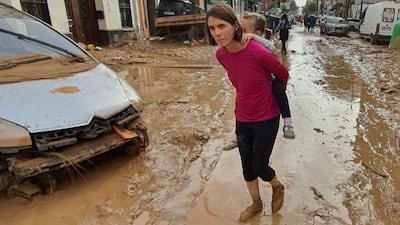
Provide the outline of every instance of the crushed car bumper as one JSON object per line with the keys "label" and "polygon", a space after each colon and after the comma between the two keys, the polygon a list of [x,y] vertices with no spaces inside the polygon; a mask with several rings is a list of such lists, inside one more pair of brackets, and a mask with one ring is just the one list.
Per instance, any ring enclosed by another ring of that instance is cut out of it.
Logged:
{"label": "crushed car bumper", "polygon": [[24,158],[20,156],[17,156],[11,160],[11,164],[9,170],[13,175],[17,181],[44,173],[53,171],[70,166],[73,166],[78,163],[87,160],[123,145],[133,141],[138,148],[145,148],[148,144],[149,140],[148,139],[146,127],[135,121],[131,122],[127,128],[130,132],[130,137],[123,137],[117,132],[112,132],[95,139],[85,141],[84,143],[63,148],[55,152],[42,152],[40,156],[32,158]]}

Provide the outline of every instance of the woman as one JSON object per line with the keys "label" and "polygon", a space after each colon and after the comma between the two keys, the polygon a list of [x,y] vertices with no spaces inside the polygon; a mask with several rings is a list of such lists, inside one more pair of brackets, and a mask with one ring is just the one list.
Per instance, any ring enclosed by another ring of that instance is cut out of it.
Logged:
{"label": "woman", "polygon": [[260,195],[258,177],[271,184],[273,191],[271,205],[272,212],[275,213],[279,211],[283,204],[284,196],[284,186],[277,178],[274,169],[269,166],[269,161],[273,148],[279,126],[279,110],[278,105],[272,93],[271,80],[271,74],[274,74],[277,79],[286,87],[288,76],[288,71],[273,54],[262,45],[251,39],[247,44],[241,44],[242,36],[242,29],[236,16],[232,8],[226,4],[216,4],[207,13],[206,19],[208,35],[209,40],[211,44],[217,44],[220,48],[216,51],[216,56],[218,60],[226,70],[229,78],[236,90],[235,108],[236,126],[236,133],[243,171],[243,175],[253,202],[251,205],[241,212],[239,219],[242,223],[262,210],[263,205]]}
{"label": "woman", "polygon": [[289,26],[290,26],[287,14],[283,14],[280,19],[279,23],[277,27],[277,30],[279,30],[279,37],[281,41],[282,47],[281,51],[283,54],[287,54],[286,45],[287,39],[288,41],[289,33]]}

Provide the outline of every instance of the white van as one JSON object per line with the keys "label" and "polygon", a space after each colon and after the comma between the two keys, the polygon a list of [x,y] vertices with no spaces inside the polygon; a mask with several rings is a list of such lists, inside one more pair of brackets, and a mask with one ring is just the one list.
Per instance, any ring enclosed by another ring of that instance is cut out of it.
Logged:
{"label": "white van", "polygon": [[370,39],[371,43],[374,43],[382,41],[389,42],[391,37],[394,25],[396,21],[400,20],[400,3],[392,2],[380,2],[369,6],[366,10],[365,15],[361,23],[359,31],[360,32],[360,36],[365,38]]}

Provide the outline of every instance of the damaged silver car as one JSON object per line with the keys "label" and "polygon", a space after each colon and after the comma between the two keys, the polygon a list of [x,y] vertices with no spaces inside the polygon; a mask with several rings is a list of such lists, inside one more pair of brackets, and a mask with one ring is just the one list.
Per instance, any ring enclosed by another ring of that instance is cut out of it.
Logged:
{"label": "damaged silver car", "polygon": [[320,33],[322,34],[331,35],[344,36],[348,36],[350,28],[343,18],[339,17],[331,16],[325,16],[321,18],[320,23]]}
{"label": "damaged silver car", "polygon": [[21,187],[30,180],[40,175],[45,174],[83,162],[125,144],[131,143],[132,147],[143,149],[148,145],[147,131],[145,126],[140,122],[140,116],[143,111],[143,104],[137,92],[124,80],[108,67],[98,61],[74,42],[48,25],[33,17],[8,5],[0,3],[0,166],[0,192],[5,190],[29,197]]}

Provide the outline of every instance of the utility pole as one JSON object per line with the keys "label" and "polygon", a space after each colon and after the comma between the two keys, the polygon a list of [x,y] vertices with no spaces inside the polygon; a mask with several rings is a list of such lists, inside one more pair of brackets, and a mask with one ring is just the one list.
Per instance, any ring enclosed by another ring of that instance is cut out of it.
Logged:
{"label": "utility pole", "polygon": [[362,12],[363,4],[363,0],[361,0],[360,7],[360,19],[362,19]]}
{"label": "utility pole", "polygon": [[317,10],[316,15],[317,17],[319,15],[318,11],[319,13],[318,0],[316,0],[316,6],[317,9],[316,12]]}

